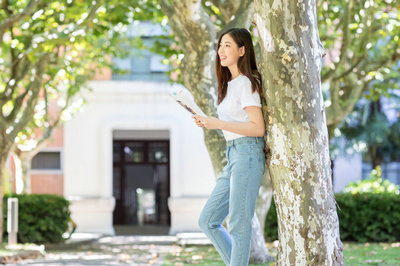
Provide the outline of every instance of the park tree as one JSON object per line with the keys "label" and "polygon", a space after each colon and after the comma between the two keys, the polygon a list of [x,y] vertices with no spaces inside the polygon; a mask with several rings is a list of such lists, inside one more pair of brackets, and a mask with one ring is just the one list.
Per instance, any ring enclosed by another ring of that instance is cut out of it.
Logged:
{"label": "park tree", "polygon": [[[3,183],[3,175],[6,161],[11,151],[17,151],[23,146],[31,146],[26,152],[30,158],[37,148],[50,136],[53,129],[62,121],[68,118],[72,111],[76,106],[74,99],[85,86],[95,73],[96,69],[112,66],[105,55],[116,56],[124,56],[124,51],[120,49],[121,42],[131,46],[135,41],[129,40],[123,34],[134,19],[142,20],[151,17],[158,18],[152,14],[159,12],[156,7],[149,2],[146,10],[138,9],[139,1],[82,1],[62,0],[58,1],[42,0],[28,0],[14,1],[0,0],[0,104],[0,210],[2,209]],[[0,212],[0,232],[3,225],[2,212]],[[51,107],[54,112],[50,112]],[[0,243],[2,239],[0,234]]]}
{"label": "park tree", "polygon": [[277,265],[343,265],[343,248],[339,232],[339,224],[331,181],[331,173],[329,151],[329,142],[324,101],[321,86],[321,76],[322,60],[325,50],[320,40],[317,22],[316,0],[309,0],[298,2],[255,0],[255,21],[260,36],[261,52],[261,70],[265,89],[264,94],[266,102],[263,106],[266,123],[268,148],[267,160],[274,192],[274,200],[277,212],[279,239]]}

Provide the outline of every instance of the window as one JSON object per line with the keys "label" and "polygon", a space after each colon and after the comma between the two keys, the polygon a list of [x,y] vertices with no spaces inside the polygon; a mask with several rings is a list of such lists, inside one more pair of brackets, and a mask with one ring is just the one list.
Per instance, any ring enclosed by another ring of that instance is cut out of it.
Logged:
{"label": "window", "polygon": [[159,142],[161,143],[156,142],[154,143],[149,143],[149,147],[148,160],[150,162],[155,162],[164,163],[168,162],[168,143],[164,142]]}
{"label": "window", "polygon": [[31,162],[31,169],[36,170],[61,170],[61,155],[59,151],[53,151],[49,152],[47,151],[43,151],[38,153],[38,154],[34,156]]}
{"label": "window", "polygon": [[136,163],[143,162],[144,158],[144,143],[138,142],[127,142],[123,148],[124,149],[125,159],[126,162],[134,162]]}
{"label": "window", "polygon": [[162,63],[163,57],[159,55],[152,55],[150,59],[150,71],[154,73],[156,72],[160,72],[160,73],[169,71],[168,70],[168,66],[167,65]]}
{"label": "window", "polygon": [[[130,80],[153,81],[168,81],[168,77],[167,72],[169,70],[169,66],[162,63],[163,57],[148,50],[148,48],[142,49],[128,48],[133,50],[131,57],[121,58],[113,58],[112,61],[115,64],[116,68],[126,71],[124,74],[112,73],[112,80]],[[141,37],[146,47],[152,47],[155,39],[151,37]]]}

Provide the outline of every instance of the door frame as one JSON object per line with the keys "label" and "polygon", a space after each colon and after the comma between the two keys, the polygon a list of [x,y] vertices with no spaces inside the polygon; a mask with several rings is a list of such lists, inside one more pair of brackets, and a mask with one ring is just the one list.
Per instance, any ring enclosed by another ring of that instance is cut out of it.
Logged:
{"label": "door frame", "polygon": [[[150,165],[154,166],[161,165],[167,165],[167,201],[171,194],[171,189],[170,170],[171,166],[170,139],[113,139],[112,144],[112,153],[114,150],[114,143],[119,143],[119,151],[120,161],[115,163],[112,155],[112,192],[114,196],[114,167],[119,167],[120,182],[120,186],[119,188],[121,193],[119,202],[124,202],[125,198],[124,191],[125,184],[125,180],[124,165]],[[136,142],[144,144],[143,150],[144,160],[141,162],[124,162],[124,156],[123,145],[130,142]],[[158,162],[151,162],[148,160],[149,148],[150,143],[167,143],[167,152],[168,160],[166,163]],[[114,209],[112,213],[113,221],[113,225],[123,225],[125,220],[123,208],[123,205],[117,203],[117,199],[115,197],[115,205]],[[171,224],[171,212],[168,206],[168,201],[167,203],[168,225],[169,227]],[[123,216],[119,218],[121,219],[116,219],[115,213],[118,208],[121,212]],[[156,201],[158,195],[156,190],[155,195]],[[116,220],[123,223],[115,224]],[[156,209],[156,213],[159,215],[158,209]]]}

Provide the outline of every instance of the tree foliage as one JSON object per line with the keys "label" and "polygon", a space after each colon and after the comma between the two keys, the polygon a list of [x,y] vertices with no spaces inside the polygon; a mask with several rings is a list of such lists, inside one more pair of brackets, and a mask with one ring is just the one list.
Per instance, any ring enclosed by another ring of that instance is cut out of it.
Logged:
{"label": "tree foliage", "polygon": [[[85,86],[88,80],[92,78],[98,69],[105,67],[113,67],[108,56],[122,56],[130,53],[123,50],[119,46],[134,44],[136,40],[128,38],[125,34],[129,25],[138,19],[147,19],[156,21],[161,16],[155,16],[159,11],[154,1],[102,1],[62,0],[58,1],[42,0],[20,0],[16,1],[2,0],[0,4],[0,161],[0,168],[3,173],[5,161],[15,142],[22,144],[28,149],[32,149],[42,139],[48,137],[52,129],[62,120],[69,117],[73,109],[77,107],[73,100]],[[145,2],[145,9],[138,7]],[[84,100],[78,97],[78,105]]]}
{"label": "tree foliage", "polygon": [[[2,1],[0,13],[0,91],[1,112],[0,117],[0,130],[6,131],[11,140],[17,136],[19,141],[26,140],[33,134],[35,128],[46,128],[57,124],[60,118],[64,119],[69,117],[72,110],[71,100],[86,84],[93,76],[96,70],[105,67],[112,67],[108,56],[123,56],[129,54],[129,50],[119,49],[123,44],[131,45],[136,42],[123,34],[127,29],[128,25],[139,19],[156,19],[160,16],[153,18],[154,13],[158,13],[155,2],[147,1],[146,9],[137,8],[141,1],[98,1],[94,2],[86,1],[42,1]],[[57,112],[51,118],[50,109]]]}
{"label": "tree foliage", "polygon": [[[395,93],[389,92],[392,98],[385,98],[381,97],[374,101],[363,99],[356,104],[354,109],[339,125],[335,132],[335,139],[332,141],[331,150],[332,157],[336,157],[339,154],[350,154],[354,152],[361,152],[363,155],[363,160],[371,162],[372,169],[384,162],[397,161],[400,157],[400,120],[398,116],[388,117],[387,113],[400,113],[400,105],[395,104],[400,97]],[[386,100],[386,107],[383,100]]]}
{"label": "tree foliage", "polygon": [[365,92],[368,98],[375,99],[381,94],[388,95],[388,89],[400,88],[398,84],[400,76],[399,72],[394,70],[400,58],[400,23],[399,2],[390,0],[378,1],[365,0],[361,1],[349,0],[351,1],[318,1],[318,21],[321,39],[326,49],[325,65],[321,73],[321,80],[325,89],[325,95],[327,118],[328,125],[331,125],[331,132],[352,110],[354,106]]}

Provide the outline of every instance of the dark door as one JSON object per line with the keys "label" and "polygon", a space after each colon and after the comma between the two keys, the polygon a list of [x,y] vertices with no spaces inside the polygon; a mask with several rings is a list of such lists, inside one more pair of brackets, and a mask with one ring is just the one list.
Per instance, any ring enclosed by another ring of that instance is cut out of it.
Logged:
{"label": "dark door", "polygon": [[113,220],[115,225],[134,225],[143,224],[170,225],[170,214],[167,203],[170,192],[169,159],[169,141],[163,140],[113,140],[113,194],[116,200],[116,204],[113,215]]}

